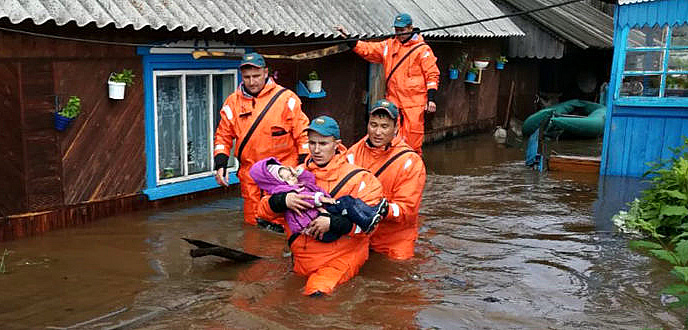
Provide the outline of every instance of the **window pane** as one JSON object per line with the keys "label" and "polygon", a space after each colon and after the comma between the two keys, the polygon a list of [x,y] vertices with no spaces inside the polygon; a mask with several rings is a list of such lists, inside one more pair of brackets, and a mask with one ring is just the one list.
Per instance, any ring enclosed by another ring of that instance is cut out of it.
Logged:
{"label": "window pane", "polygon": [[181,162],[182,127],[181,118],[181,76],[158,76],[156,79],[156,94],[158,142],[158,152],[159,160],[158,164],[159,178],[162,179],[177,177],[182,175]]}
{"label": "window pane", "polygon": [[[220,75],[213,75],[213,100],[215,107],[213,112],[214,116],[213,135],[217,128],[221,117],[220,115],[221,107],[227,97],[234,92],[235,88],[236,76],[233,74],[224,74]],[[235,164],[235,158],[230,156],[228,163],[228,167],[233,167]],[[232,150],[230,150],[230,155],[233,154],[235,146],[234,145]]]}
{"label": "window pane", "polygon": [[674,71],[688,71],[688,50],[670,50],[669,53],[669,70]]}
{"label": "window pane", "polygon": [[688,75],[684,74],[679,75],[677,74],[673,74],[666,77],[666,83],[665,96],[672,97],[688,97]]}
{"label": "window pane", "polygon": [[634,28],[629,31],[627,42],[627,48],[654,47],[663,47],[666,43],[667,27],[644,27],[642,28]]}
{"label": "window pane", "polygon": [[620,92],[620,96],[640,96],[655,97],[659,96],[659,88],[661,80],[661,75],[645,75],[643,76],[624,76]]}
{"label": "window pane", "polygon": [[188,174],[192,174],[210,171],[209,147],[209,123],[210,117],[208,92],[209,94],[209,75],[186,75],[186,82],[187,132],[187,154]]}
{"label": "window pane", "polygon": [[659,71],[662,69],[663,51],[628,51],[626,55],[625,71]]}
{"label": "window pane", "polygon": [[672,47],[681,46],[688,46],[688,25],[683,25],[681,26],[676,26],[672,28],[672,34],[671,32],[672,37],[671,44]]}

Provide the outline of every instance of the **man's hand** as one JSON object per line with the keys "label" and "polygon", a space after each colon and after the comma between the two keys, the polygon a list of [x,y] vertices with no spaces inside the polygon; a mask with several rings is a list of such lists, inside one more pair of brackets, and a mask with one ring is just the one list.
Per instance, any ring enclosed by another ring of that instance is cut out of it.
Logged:
{"label": "man's hand", "polygon": [[225,178],[226,168],[220,168],[216,171],[215,175],[216,183],[217,181],[218,185],[225,186],[225,187],[229,185],[226,179]]}
{"label": "man's hand", "polygon": [[335,24],[334,29],[340,33],[340,35],[344,37],[344,38],[348,38],[349,36],[349,34],[347,30],[341,25],[336,25]]}
{"label": "man's hand", "polygon": [[305,211],[312,208],[312,204],[307,201],[312,199],[312,197],[308,195],[304,195],[293,192],[291,192],[286,195],[285,203],[287,207],[295,212],[300,216],[302,211]]}
{"label": "man's hand", "polygon": [[330,217],[321,215],[311,221],[307,228],[304,231],[306,234],[316,238],[322,240],[323,234],[330,230]]}
{"label": "man's hand", "polygon": [[435,102],[431,101],[429,101],[427,105],[426,110],[427,112],[432,113],[436,112],[436,106]]}

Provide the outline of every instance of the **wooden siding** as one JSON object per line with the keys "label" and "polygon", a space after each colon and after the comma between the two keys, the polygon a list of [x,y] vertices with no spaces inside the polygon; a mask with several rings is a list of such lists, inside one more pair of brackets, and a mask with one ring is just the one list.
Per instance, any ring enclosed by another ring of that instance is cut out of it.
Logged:
{"label": "wooden siding", "polygon": [[[688,109],[668,109],[664,110],[658,109],[651,110],[640,108],[625,108],[622,114],[615,114],[611,119],[611,129],[607,132],[605,137],[608,141],[609,146],[602,164],[602,174],[640,177],[648,168],[647,163],[670,158],[672,154],[669,148],[681,146],[683,142],[682,136],[688,136]],[[648,116],[648,111],[656,111],[655,115]]]}
{"label": "wooden siding", "polygon": [[[144,107],[140,59],[134,57],[97,60],[61,61],[54,62],[58,93],[62,95],[79,95],[82,100],[82,113],[65,132],[59,134],[64,192],[64,204],[69,205],[135,193],[143,189],[145,180]],[[109,74],[123,68],[132,69],[136,75],[135,83],[126,89],[124,100],[112,100],[107,97],[107,81]]]}
{"label": "wooden siding", "polygon": [[0,216],[17,213],[26,209],[26,193],[24,183],[24,175],[25,171],[21,127],[18,123],[21,122],[19,78],[19,65],[15,62],[0,61],[0,119],[0,152],[0,196]]}
{"label": "wooden siding", "polygon": [[40,60],[23,60],[20,65],[20,79],[22,100],[21,115],[22,119],[21,123],[23,139],[26,187],[26,191],[29,211],[39,211],[61,206],[63,202],[63,194],[61,178],[61,171],[60,151],[52,121],[55,108],[54,100],[55,96],[53,74],[53,66],[50,60]]}

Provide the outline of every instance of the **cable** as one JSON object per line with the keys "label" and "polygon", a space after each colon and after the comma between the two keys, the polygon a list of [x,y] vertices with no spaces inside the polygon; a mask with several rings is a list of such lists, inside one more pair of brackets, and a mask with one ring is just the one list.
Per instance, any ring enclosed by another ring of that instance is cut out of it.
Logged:
{"label": "cable", "polygon": [[[161,45],[146,43],[135,43],[107,41],[52,35],[9,28],[4,27],[0,27],[0,30],[33,36],[63,40],[100,44],[121,46],[144,47],[194,49],[198,49],[199,47],[189,46],[183,46]],[[563,6],[582,1],[584,0],[571,0],[564,2],[545,6],[529,10],[523,11],[466,22],[424,29],[415,32],[419,33],[440,30],[476,24],[494,20],[524,15],[540,11]],[[311,46],[318,45],[326,45],[345,42],[363,40],[380,39],[393,37],[398,35],[394,33],[380,36],[345,38],[341,39],[303,42],[272,44],[246,45],[233,45],[233,47],[242,48],[246,47],[257,48],[286,47]],[[201,47],[204,49],[224,49],[229,46],[218,46],[216,47]]]}

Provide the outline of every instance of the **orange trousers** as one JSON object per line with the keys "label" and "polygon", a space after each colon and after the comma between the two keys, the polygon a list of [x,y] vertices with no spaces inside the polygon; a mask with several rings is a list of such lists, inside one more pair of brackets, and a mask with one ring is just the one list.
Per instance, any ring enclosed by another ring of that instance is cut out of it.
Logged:
{"label": "orange trousers", "polygon": [[[241,195],[244,200],[243,208],[244,218],[244,222],[251,225],[257,225],[256,216],[256,209],[257,209],[263,194],[250,176],[249,173],[250,165],[246,164],[242,164],[237,174],[237,176],[240,182]],[[262,219],[264,220],[279,224],[286,227],[286,220],[282,216],[269,219]]]}
{"label": "orange trousers", "polygon": [[353,237],[344,235],[335,242],[327,243],[321,242],[305,235],[300,235],[290,246],[293,258],[295,272],[308,277],[303,293],[305,295],[309,295],[319,291],[325,294],[331,294],[336,286],[353,278],[368,258],[369,254],[369,237],[361,235]]}
{"label": "orange trousers", "polygon": [[401,109],[404,118],[399,133],[400,135],[409,146],[420,155],[422,152],[422,147],[424,139],[424,107],[412,107],[414,108]]}

